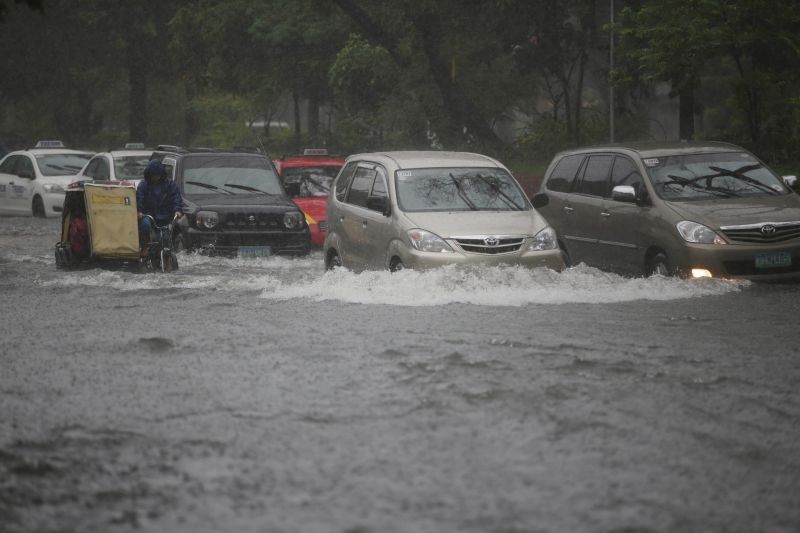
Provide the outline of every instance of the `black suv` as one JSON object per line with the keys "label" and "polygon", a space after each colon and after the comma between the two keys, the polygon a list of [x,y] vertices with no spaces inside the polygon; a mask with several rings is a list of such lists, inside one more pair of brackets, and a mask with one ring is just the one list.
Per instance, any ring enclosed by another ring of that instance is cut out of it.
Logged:
{"label": "black suv", "polygon": [[202,149],[194,150],[170,146],[157,148],[150,158],[160,160],[167,168],[169,177],[175,180],[183,198],[185,216],[175,224],[174,244],[175,250],[194,249],[210,253],[237,254],[241,256],[267,256],[277,254],[306,255],[310,249],[310,232],[303,213],[286,195],[271,160],[264,155],[256,153]]}

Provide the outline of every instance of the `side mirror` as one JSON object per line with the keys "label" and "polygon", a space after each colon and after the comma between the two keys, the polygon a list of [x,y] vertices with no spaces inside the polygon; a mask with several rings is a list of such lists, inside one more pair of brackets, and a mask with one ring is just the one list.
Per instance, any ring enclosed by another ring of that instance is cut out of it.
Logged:
{"label": "side mirror", "polygon": [[27,179],[33,180],[35,177],[34,172],[30,170],[21,170],[23,171],[19,171],[17,175],[22,178]]}
{"label": "side mirror", "polygon": [[536,193],[532,198],[532,204],[534,208],[540,208],[544,207],[549,204],[549,197],[544,193]]}
{"label": "side mirror", "polygon": [[385,197],[369,196],[366,201],[366,207],[371,210],[379,212],[388,217],[391,213],[388,202],[388,199]]}
{"label": "side mirror", "polygon": [[628,185],[617,185],[612,190],[612,200],[617,201],[631,203],[636,203],[637,199],[635,190],[632,186]]}
{"label": "side mirror", "polygon": [[784,183],[791,189],[795,191],[800,191],[800,182],[798,182],[797,176],[793,175],[782,176]]}

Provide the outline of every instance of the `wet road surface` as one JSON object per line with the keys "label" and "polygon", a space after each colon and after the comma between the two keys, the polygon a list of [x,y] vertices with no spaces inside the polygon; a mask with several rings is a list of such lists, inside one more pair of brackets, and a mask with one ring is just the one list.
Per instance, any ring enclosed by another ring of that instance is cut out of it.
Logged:
{"label": "wet road surface", "polygon": [[663,279],[626,279],[580,266],[563,273],[517,269],[383,273],[323,272],[321,256],[240,260],[183,255],[176,275],[103,270],[57,272],[52,256],[58,221],[0,217],[0,531],[297,532],[513,532],[800,531],[800,286]]}

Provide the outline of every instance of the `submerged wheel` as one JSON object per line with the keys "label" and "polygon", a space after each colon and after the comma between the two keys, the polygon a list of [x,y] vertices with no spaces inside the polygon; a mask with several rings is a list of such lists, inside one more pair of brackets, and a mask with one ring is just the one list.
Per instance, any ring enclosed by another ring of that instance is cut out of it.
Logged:
{"label": "submerged wheel", "polygon": [[181,233],[177,233],[173,238],[173,246],[172,248],[174,253],[177,254],[186,251],[186,245],[184,237]]}
{"label": "submerged wheel", "polygon": [[46,216],[45,209],[43,201],[41,197],[37,195],[33,198],[32,207],[32,216],[40,218],[45,218]]}
{"label": "submerged wheel", "polygon": [[336,268],[339,268],[343,266],[341,259],[338,253],[334,250],[328,253],[326,260],[326,270],[332,270]]}
{"label": "submerged wheel", "polygon": [[390,267],[389,268],[390,272],[397,272],[405,269],[406,268],[404,264],[400,258],[396,257],[395,256],[390,263]]}
{"label": "submerged wheel", "polygon": [[648,267],[648,275],[653,275],[670,276],[672,272],[668,259],[665,253],[659,252],[651,258]]}

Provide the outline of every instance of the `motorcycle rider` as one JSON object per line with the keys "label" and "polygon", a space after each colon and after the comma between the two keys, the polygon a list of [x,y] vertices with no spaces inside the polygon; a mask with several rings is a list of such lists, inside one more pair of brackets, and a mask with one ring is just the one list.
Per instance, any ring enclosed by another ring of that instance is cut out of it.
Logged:
{"label": "motorcycle rider", "polygon": [[149,215],[155,219],[156,224],[161,226],[171,223],[173,219],[178,219],[183,216],[181,195],[174,181],[168,179],[166,169],[160,160],[155,159],[148,162],[144,172],[144,178],[137,187],[136,195],[138,212],[140,245],[144,248],[151,241],[152,227],[152,221],[144,215]]}

